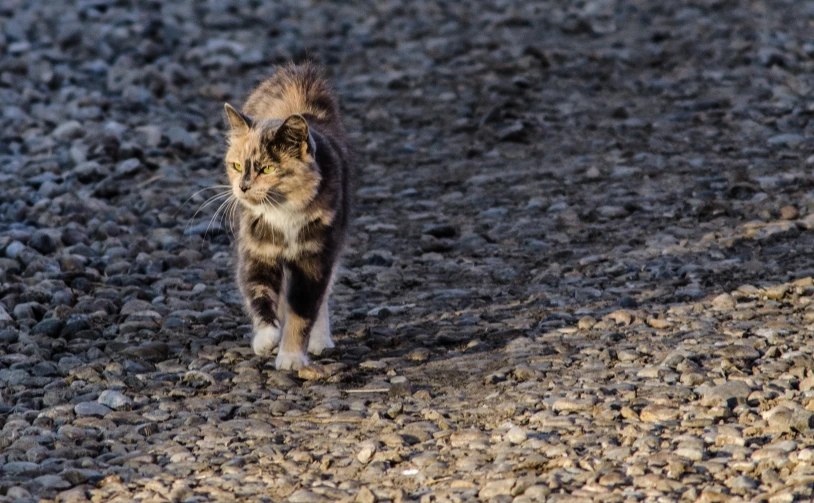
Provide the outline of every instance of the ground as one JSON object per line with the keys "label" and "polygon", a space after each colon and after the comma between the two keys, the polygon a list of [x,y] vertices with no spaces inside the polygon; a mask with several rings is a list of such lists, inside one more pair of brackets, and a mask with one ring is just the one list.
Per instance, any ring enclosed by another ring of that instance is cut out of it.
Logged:
{"label": "ground", "polygon": [[[174,1],[81,0],[60,2],[4,0],[0,13],[0,502],[166,501],[435,502],[810,501],[814,484],[814,156],[814,37],[814,1],[678,0],[667,2],[625,0],[270,2],[248,0]],[[360,161],[357,216],[331,305],[337,347],[316,360],[330,376],[274,371],[273,359],[252,355],[249,326],[233,283],[232,232],[209,188],[223,182],[223,102],[239,105],[275,63],[309,58],[326,64]]]}

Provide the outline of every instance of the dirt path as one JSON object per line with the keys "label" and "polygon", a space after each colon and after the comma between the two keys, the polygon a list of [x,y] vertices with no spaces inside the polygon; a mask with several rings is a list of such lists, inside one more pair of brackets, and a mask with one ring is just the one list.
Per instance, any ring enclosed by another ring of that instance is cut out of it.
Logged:
{"label": "dirt path", "polygon": [[[135,501],[448,502],[809,501],[814,487],[814,345],[814,155],[812,1],[364,2],[259,2],[247,0],[152,2],[85,0],[69,3],[6,1],[0,8],[0,411],[0,501]],[[230,228],[214,215],[220,201],[205,205],[221,178],[222,102],[240,103],[272,64],[310,56],[325,64],[332,75],[362,163],[358,216],[332,305],[338,347],[319,362],[332,376],[313,381],[273,370],[273,362],[253,356],[231,271]]]}

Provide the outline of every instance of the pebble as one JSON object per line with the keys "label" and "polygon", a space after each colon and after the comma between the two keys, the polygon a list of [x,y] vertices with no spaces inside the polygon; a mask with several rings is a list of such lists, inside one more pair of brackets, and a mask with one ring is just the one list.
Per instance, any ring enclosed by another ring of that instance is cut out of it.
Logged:
{"label": "pebble", "polygon": [[740,403],[744,403],[751,393],[751,387],[742,381],[728,381],[724,383],[707,389],[702,392],[703,394],[702,404],[707,406],[714,405],[723,405],[731,408]]}
{"label": "pebble", "polygon": [[521,444],[526,441],[528,437],[526,431],[522,428],[518,426],[513,426],[506,434],[506,439],[513,444]]}
{"label": "pebble", "polygon": [[794,220],[799,218],[800,214],[799,210],[794,206],[787,205],[789,206],[783,206],[780,210],[780,217],[784,220]]}
{"label": "pebble", "polygon": [[507,479],[490,481],[485,483],[479,491],[477,496],[481,499],[488,500],[497,496],[506,495],[511,495],[511,491],[517,480],[513,478],[509,478]]}
{"label": "pebble", "polygon": [[783,433],[791,431],[807,431],[814,426],[814,413],[798,407],[790,408],[780,405],[768,411],[764,415],[768,422],[769,429],[774,432]]}
{"label": "pebble", "polygon": [[712,307],[719,310],[724,310],[724,311],[732,309],[735,307],[735,301],[730,294],[726,293],[716,296],[712,301]]}
{"label": "pebble", "polygon": [[679,410],[672,407],[661,405],[652,404],[643,408],[640,414],[640,419],[645,422],[658,422],[675,420],[679,418]]}
{"label": "pebble", "polygon": [[[814,314],[814,194],[811,190],[813,106],[807,96],[814,55],[805,2],[774,2],[763,13],[749,5],[635,3],[635,11],[613,2],[584,2],[543,11],[534,2],[378,3],[162,2],[160,14],[131,2],[98,0],[78,2],[3,2],[0,76],[0,271],[0,501],[115,501],[492,501],[809,501],[814,377],[810,337]],[[355,221],[335,274],[330,315],[337,348],[311,357],[313,365],[296,373],[275,371],[273,358],[255,355],[250,344],[252,327],[235,284],[234,213],[225,198],[223,101],[240,107],[249,87],[279,63],[300,59],[317,54],[337,92],[359,176]],[[705,58],[685,57],[688,46]]]}
{"label": "pebble", "polygon": [[78,404],[74,408],[74,412],[79,416],[83,416],[104,417],[113,411],[110,408],[97,402],[83,402]]}
{"label": "pebble", "polygon": [[113,390],[104,390],[99,394],[98,403],[99,403],[113,410],[128,410],[133,404],[133,400],[128,397],[119,391]]}
{"label": "pebble", "polygon": [[362,486],[357,493],[354,502],[357,503],[376,503],[377,499],[374,493],[366,486]]}
{"label": "pebble", "polygon": [[357,454],[356,458],[361,464],[366,464],[370,461],[377,450],[376,443],[369,442],[364,444]]}

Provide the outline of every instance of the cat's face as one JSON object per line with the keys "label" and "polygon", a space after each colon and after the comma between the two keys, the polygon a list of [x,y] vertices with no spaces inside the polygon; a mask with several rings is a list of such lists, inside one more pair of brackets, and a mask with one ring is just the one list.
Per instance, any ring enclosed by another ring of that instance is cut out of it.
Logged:
{"label": "cat's face", "polygon": [[305,119],[299,115],[293,115],[285,120],[273,119],[254,119],[238,112],[227,104],[227,117],[232,128],[229,138],[229,146],[225,158],[226,170],[233,193],[240,202],[257,212],[273,207],[295,209],[302,208],[316,196],[321,177],[313,158],[314,146]]}

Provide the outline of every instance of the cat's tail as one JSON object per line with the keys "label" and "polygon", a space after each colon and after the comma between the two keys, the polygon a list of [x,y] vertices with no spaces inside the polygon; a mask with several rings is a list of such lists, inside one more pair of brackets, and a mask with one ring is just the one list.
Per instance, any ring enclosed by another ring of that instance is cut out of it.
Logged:
{"label": "cat's tail", "polygon": [[249,98],[244,107],[244,111],[250,115],[260,117],[285,119],[293,114],[311,115],[324,122],[335,123],[338,119],[338,107],[335,97],[326,80],[323,68],[314,63],[305,63],[297,65],[293,64],[277,67],[272,77],[263,82]]}

